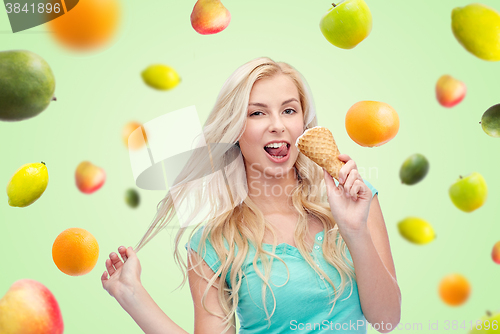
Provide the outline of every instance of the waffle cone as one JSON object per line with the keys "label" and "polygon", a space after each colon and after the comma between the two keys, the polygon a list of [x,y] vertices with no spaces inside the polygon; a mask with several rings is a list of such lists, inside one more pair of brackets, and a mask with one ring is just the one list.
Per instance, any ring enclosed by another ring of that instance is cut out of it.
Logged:
{"label": "waffle cone", "polygon": [[306,130],[302,135],[297,138],[296,145],[300,152],[305,155],[321,167],[325,169],[332,177],[338,180],[339,171],[345,163],[337,158],[340,153],[331,132],[327,128],[317,126]]}

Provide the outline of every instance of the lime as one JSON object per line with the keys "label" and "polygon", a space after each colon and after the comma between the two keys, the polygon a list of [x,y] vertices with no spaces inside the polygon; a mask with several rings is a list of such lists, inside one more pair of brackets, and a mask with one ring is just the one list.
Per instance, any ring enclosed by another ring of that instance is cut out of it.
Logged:
{"label": "lime", "polygon": [[139,205],[140,199],[139,194],[135,189],[131,188],[127,190],[125,194],[125,201],[130,207],[135,208]]}
{"label": "lime", "polygon": [[166,65],[160,64],[154,64],[146,68],[141,74],[144,81],[147,85],[155,89],[162,90],[168,90],[172,89],[178,85],[181,79],[177,72],[171,67]]}
{"label": "lime", "polygon": [[40,163],[29,163],[22,166],[17,170],[11,178],[7,186],[8,204],[13,207],[25,207],[30,205],[36,201],[44,192],[48,184],[48,169],[43,161]]}

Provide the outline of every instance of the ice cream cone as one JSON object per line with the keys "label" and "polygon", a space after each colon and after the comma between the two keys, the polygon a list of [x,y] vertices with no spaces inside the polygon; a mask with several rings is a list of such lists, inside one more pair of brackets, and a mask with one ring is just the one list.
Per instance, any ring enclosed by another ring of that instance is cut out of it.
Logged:
{"label": "ice cream cone", "polygon": [[295,144],[299,151],[305,155],[321,167],[322,167],[334,178],[338,180],[338,174],[341,168],[345,163],[337,158],[340,153],[330,130],[324,127],[316,126],[305,131],[302,135],[298,137]]}

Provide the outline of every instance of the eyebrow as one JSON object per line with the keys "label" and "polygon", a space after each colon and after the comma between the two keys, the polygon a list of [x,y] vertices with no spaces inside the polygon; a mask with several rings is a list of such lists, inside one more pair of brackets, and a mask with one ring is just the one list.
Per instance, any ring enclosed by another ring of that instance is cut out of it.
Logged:
{"label": "eyebrow", "polygon": [[[249,107],[251,105],[258,106],[266,108],[269,107],[265,104],[261,103],[249,103]],[[293,101],[295,101],[299,103],[300,102],[296,99],[294,98],[290,98],[292,99],[287,100],[282,103],[282,106]]]}

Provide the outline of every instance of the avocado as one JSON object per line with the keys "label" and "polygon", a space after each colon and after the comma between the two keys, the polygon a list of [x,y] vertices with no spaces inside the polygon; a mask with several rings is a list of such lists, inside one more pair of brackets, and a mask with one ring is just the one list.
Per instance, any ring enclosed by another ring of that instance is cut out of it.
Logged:
{"label": "avocado", "polygon": [[429,169],[429,163],[427,159],[421,154],[417,153],[412,155],[405,160],[402,165],[400,171],[400,179],[403,184],[412,185],[417,183],[421,181],[426,175]]}
{"label": "avocado", "polygon": [[0,51],[0,120],[5,121],[18,121],[30,118],[37,115],[47,108],[51,101],[55,99],[54,95],[55,87],[55,79],[52,70],[46,61],[38,55],[32,52],[25,50]]}

